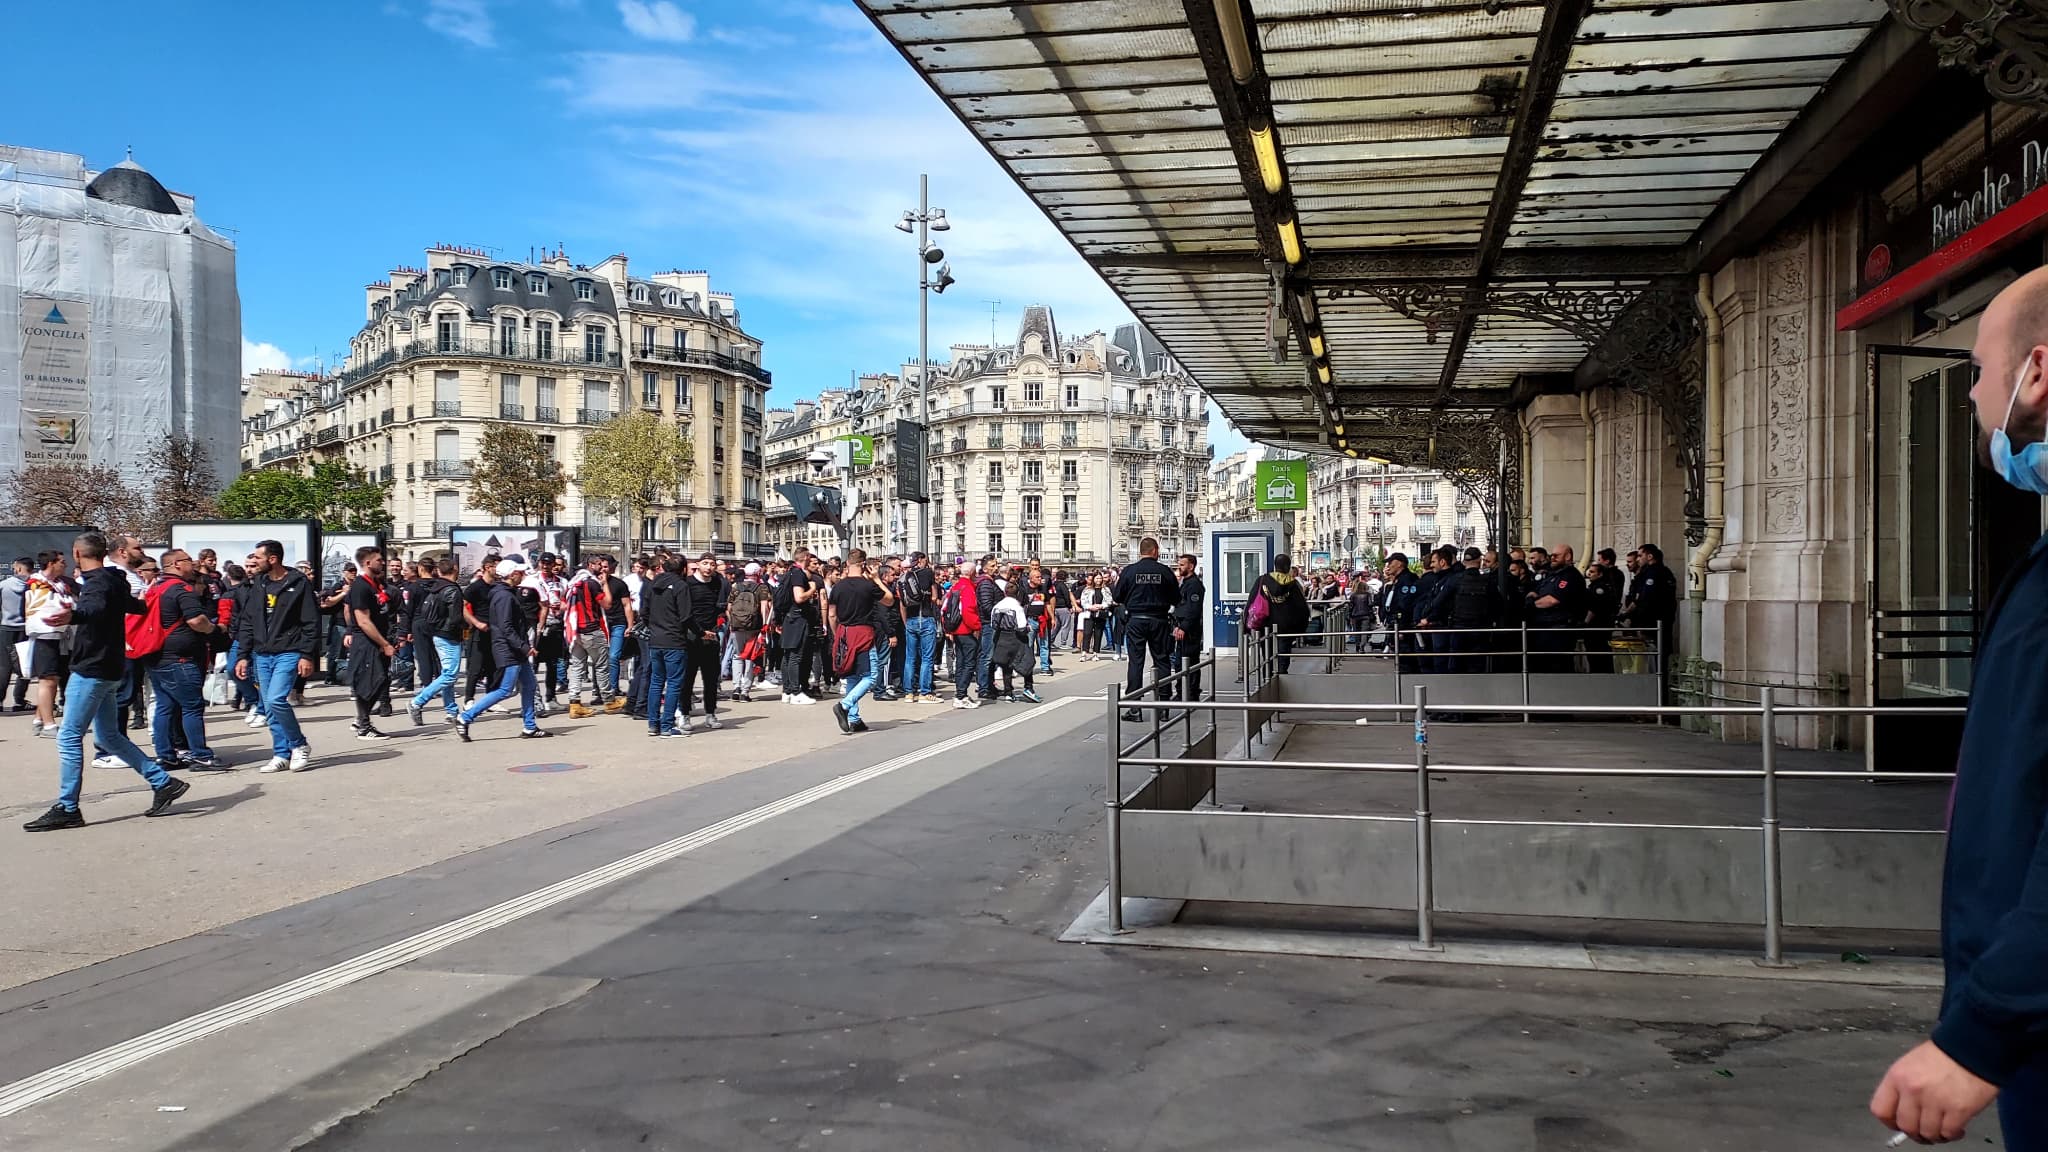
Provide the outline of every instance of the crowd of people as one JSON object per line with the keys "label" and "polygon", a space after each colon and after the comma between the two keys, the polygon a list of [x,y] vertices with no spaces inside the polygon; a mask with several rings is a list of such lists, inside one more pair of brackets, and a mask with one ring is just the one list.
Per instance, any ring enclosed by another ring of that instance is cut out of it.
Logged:
{"label": "crowd of people", "polygon": [[[1417,571],[1404,553],[1393,552],[1378,569],[1347,574],[1320,572],[1298,580],[1285,556],[1259,581],[1252,598],[1265,606],[1246,605],[1247,627],[1275,630],[1279,672],[1285,673],[1296,645],[1325,630],[1340,604],[1347,646],[1355,652],[1386,651],[1396,656],[1403,671],[1427,673],[1519,671],[1525,654],[1532,672],[1569,672],[1581,667],[1590,672],[1614,672],[1613,643],[1618,636],[1641,637],[1668,645],[1678,606],[1677,581],[1656,544],[1641,544],[1618,563],[1614,549],[1602,548],[1581,572],[1571,545],[1511,549],[1503,566],[1498,551],[1442,546],[1425,554]],[[1527,650],[1523,651],[1520,633],[1526,626]]]}
{"label": "crowd of people", "polygon": [[[287,563],[281,543],[266,539],[240,562],[169,548],[153,558],[136,538],[86,533],[69,550],[20,559],[0,586],[0,639],[7,641],[0,697],[31,717],[32,734],[56,741],[62,782],[56,805],[25,827],[34,832],[79,826],[85,733],[92,732],[95,767],[138,771],[154,790],[149,815],[165,813],[190,786],[177,772],[224,771],[207,738],[208,707],[226,707],[271,738],[264,774],[311,768],[314,752],[297,715],[315,679],[348,689],[355,741],[390,740],[378,722],[402,713],[417,728],[434,712],[465,742],[486,715],[517,715],[520,739],[550,738],[539,721],[560,708],[576,719],[610,714],[641,722],[649,738],[674,740],[721,727],[720,704],[772,690],[792,708],[828,699],[843,734],[867,732],[860,706],[871,698],[970,709],[997,702],[1039,703],[1038,678],[1053,674],[1055,652],[1086,661],[1131,654],[1127,691],[1140,691],[1148,660],[1155,683],[1200,656],[1207,610],[1193,555],[1166,567],[1149,537],[1132,564],[1077,572],[990,556],[935,564],[925,553],[871,558],[858,549],[831,560],[807,551],[766,563],[656,550],[621,564],[611,555],[486,555],[474,572],[459,572],[451,555],[391,566],[381,548],[362,547],[333,584],[322,588],[309,562]],[[1199,676],[1187,675],[1154,691],[1199,696]],[[148,727],[148,752],[126,733]]]}

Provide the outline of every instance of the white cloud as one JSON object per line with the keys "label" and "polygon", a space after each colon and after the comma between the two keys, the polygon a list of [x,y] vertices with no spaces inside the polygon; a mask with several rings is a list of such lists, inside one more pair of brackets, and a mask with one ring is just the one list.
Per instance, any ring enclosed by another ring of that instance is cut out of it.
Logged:
{"label": "white cloud", "polygon": [[667,42],[687,42],[693,37],[695,30],[695,17],[681,10],[670,0],[619,0],[618,9],[626,30],[638,38]]}
{"label": "white cloud", "polygon": [[425,20],[427,26],[443,34],[476,47],[485,48],[495,47],[495,28],[485,0],[429,0]]}
{"label": "white cloud", "polygon": [[277,345],[266,342],[253,342],[245,336],[242,340],[242,374],[246,376],[261,370],[283,371],[292,369],[295,365],[294,358]]}

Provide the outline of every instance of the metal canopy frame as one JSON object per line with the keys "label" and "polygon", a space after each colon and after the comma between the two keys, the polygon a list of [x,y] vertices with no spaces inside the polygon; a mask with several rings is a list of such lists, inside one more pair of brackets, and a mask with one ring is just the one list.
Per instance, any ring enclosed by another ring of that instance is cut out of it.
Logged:
{"label": "metal canopy frame", "polygon": [[1820,170],[1790,150],[1838,157],[1882,123],[1855,110],[1868,91],[1895,107],[1930,75],[1926,51],[1887,22],[1885,0],[859,0],[877,26],[1243,432],[1286,447],[1442,466],[1496,515],[1518,498],[1520,437],[1505,409],[1555,385],[1628,387],[1654,398],[1693,459],[1698,456],[1698,327],[1687,278],[1784,216]]}

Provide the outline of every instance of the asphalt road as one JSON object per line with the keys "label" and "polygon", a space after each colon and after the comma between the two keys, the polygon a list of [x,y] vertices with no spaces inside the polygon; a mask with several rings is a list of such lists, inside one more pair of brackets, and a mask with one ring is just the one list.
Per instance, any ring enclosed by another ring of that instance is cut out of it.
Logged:
{"label": "asphalt road", "polygon": [[722,779],[221,932],[213,946],[136,955],[122,969],[16,989],[0,1001],[0,1084],[732,816],[871,764],[923,758],[402,966],[209,1036],[0,1119],[5,1149],[355,1150],[868,1149],[1602,1149],[1874,1149],[1884,1138],[1861,1110],[1876,1075],[1927,1026],[1931,993],[1834,985],[1558,972],[1098,947],[1055,940],[1102,884],[1100,707],[1079,701],[936,755],[935,743],[1018,712],[985,709]]}

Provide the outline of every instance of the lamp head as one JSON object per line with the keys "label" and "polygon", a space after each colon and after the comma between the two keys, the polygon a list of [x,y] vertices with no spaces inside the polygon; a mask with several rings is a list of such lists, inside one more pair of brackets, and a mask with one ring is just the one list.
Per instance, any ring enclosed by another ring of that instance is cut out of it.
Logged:
{"label": "lamp head", "polygon": [[915,215],[907,210],[895,226],[899,231],[910,233],[914,231]]}
{"label": "lamp head", "polygon": [[942,249],[936,246],[931,246],[926,248],[923,254],[924,261],[929,264],[938,264],[945,260],[945,255]]}
{"label": "lamp head", "polygon": [[932,287],[934,293],[941,294],[956,281],[950,271],[950,264],[945,264],[940,267],[935,281]]}
{"label": "lamp head", "polygon": [[933,231],[945,231],[951,229],[943,208],[933,208],[930,213],[929,220],[929,228]]}

